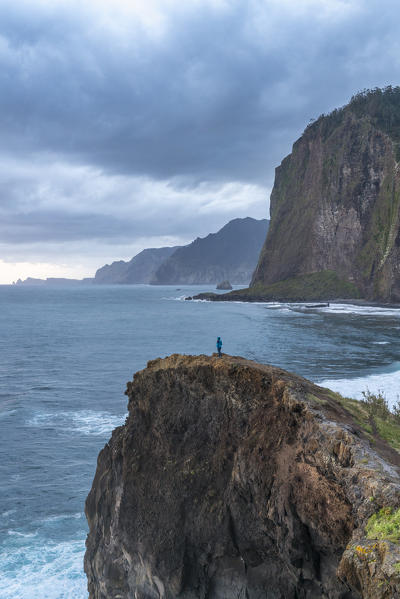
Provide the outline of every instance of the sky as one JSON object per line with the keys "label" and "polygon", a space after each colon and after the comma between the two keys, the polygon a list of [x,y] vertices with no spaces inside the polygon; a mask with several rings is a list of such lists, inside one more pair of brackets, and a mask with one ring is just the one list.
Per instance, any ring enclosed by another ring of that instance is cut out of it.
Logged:
{"label": "sky", "polygon": [[311,119],[347,103],[352,95],[365,88],[400,84],[400,8],[397,0],[84,0],[0,0],[0,283],[9,283],[20,277],[65,276],[79,278],[93,275],[97,268],[114,260],[128,259],[144,248],[187,243],[196,237],[216,231],[234,217],[267,218],[275,170]]}

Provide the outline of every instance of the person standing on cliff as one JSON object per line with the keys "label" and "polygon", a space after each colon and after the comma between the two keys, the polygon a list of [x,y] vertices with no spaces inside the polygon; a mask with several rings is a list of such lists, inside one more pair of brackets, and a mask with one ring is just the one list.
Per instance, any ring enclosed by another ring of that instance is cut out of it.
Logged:
{"label": "person standing on cliff", "polygon": [[221,348],[222,350],[222,340],[219,336],[217,339],[216,345],[219,357],[222,357]]}

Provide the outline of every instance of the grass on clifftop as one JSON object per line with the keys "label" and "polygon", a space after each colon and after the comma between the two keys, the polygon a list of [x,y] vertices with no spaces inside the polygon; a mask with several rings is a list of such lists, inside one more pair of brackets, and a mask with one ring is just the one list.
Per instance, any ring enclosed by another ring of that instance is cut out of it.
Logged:
{"label": "grass on clifftop", "polygon": [[238,290],[233,292],[236,295],[242,295],[248,297],[259,298],[268,301],[323,301],[337,299],[356,299],[360,297],[360,292],[354,284],[347,280],[340,278],[336,272],[327,270],[315,273],[307,274],[291,278],[268,285],[257,284],[247,289]]}
{"label": "grass on clifftop", "polygon": [[346,114],[352,113],[358,118],[368,118],[373,124],[376,127],[391,137],[394,143],[396,155],[396,160],[400,162],[400,86],[391,87],[390,85],[383,88],[366,89],[354,95],[349,103],[341,108],[336,109],[327,115],[323,114],[307,126],[306,132],[312,132],[321,128],[325,139],[332,133],[332,131],[342,123]]}
{"label": "grass on clifftop", "polygon": [[390,507],[385,507],[380,510],[369,518],[366,527],[367,538],[381,540],[387,540],[398,544],[400,540],[400,509],[394,510]]}
{"label": "grass on clifftop", "polygon": [[364,400],[360,401],[342,397],[340,394],[329,391],[329,395],[337,401],[346,409],[350,412],[356,421],[372,440],[372,435],[378,435],[390,445],[394,449],[400,453],[400,409],[398,403],[391,412],[388,406],[387,401],[381,393],[373,394],[367,390],[364,394]]}

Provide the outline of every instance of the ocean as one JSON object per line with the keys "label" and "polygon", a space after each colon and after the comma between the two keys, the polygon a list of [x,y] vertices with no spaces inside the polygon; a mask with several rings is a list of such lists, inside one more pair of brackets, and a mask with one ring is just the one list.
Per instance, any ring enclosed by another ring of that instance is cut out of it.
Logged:
{"label": "ocean", "polygon": [[400,310],[335,304],[326,308],[308,309],[300,305],[188,302],[183,297],[211,289],[207,287],[156,287],[139,286],[96,286],[64,288],[0,286],[0,599],[87,599],[86,582],[82,566],[87,528],[83,507],[95,472],[97,455],[108,439],[113,428],[125,422],[127,399],[124,395],[126,382],[151,359],[174,353],[197,354],[214,352],[217,335],[222,336],[224,352],[275,365],[294,372],[350,397],[361,398],[362,390],[383,391],[391,403],[397,401],[400,385]]}

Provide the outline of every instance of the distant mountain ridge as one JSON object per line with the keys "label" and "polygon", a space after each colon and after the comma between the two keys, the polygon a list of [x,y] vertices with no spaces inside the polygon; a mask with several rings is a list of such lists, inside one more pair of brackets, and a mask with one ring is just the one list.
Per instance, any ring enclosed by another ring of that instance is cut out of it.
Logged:
{"label": "distant mountain ridge", "polygon": [[269,220],[258,220],[248,217],[235,219],[229,222],[216,233],[212,233],[203,238],[198,238],[188,245],[178,249],[166,260],[161,264],[151,281],[152,284],[216,284],[223,280],[228,280],[234,284],[248,284],[252,277],[263,244],[268,230]]}
{"label": "distant mountain ridge", "polygon": [[23,285],[24,286],[72,286],[92,284],[94,280],[93,278],[73,279],[67,278],[63,278],[49,277],[44,279],[29,277],[24,280],[19,279],[13,284],[19,286]]}
{"label": "distant mountain ridge", "polygon": [[159,266],[172,254],[181,246],[173,247],[149,248],[142,251],[131,259],[129,262],[121,261],[114,262],[110,265],[105,265],[96,271],[94,280],[94,284],[148,284],[152,279]]}
{"label": "distant mountain ridge", "polygon": [[29,277],[23,281],[19,280],[14,284],[31,286],[97,284],[120,284],[124,285],[135,284],[210,284],[215,285],[222,281],[228,280],[234,284],[249,284],[268,230],[269,220],[258,220],[248,217],[234,219],[215,233],[211,233],[203,238],[198,238],[186,246],[180,246],[144,249],[128,261],[119,260],[103,266],[96,271],[94,278],[77,279],[57,278],[37,279]]}

